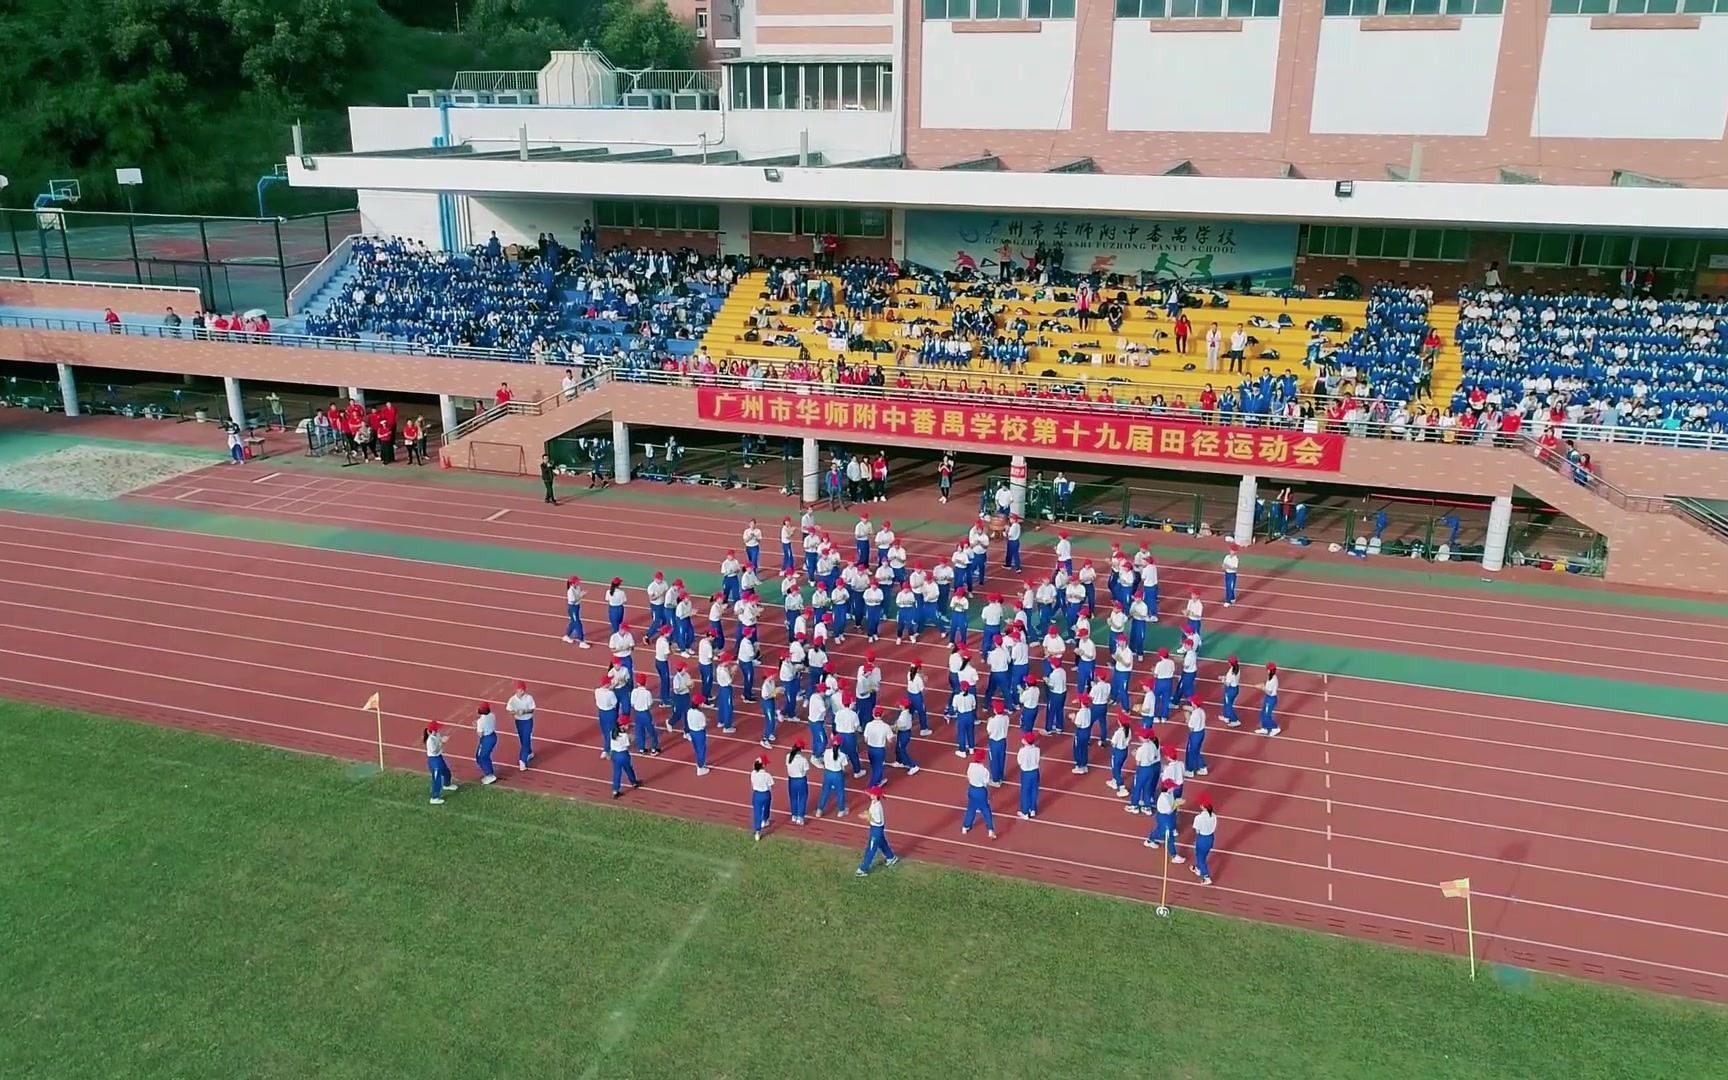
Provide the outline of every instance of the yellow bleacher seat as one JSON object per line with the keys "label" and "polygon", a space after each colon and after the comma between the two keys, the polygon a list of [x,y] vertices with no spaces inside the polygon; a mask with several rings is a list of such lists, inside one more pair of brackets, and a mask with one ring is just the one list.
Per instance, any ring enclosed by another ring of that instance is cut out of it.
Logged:
{"label": "yellow bleacher seat", "polygon": [[[1128,315],[1118,333],[1098,319],[1086,333],[1047,330],[1043,335],[1051,344],[1034,347],[1022,373],[1037,376],[1049,371],[1064,379],[1129,384],[1146,392],[1197,392],[1209,383],[1220,386],[1233,381],[1226,371],[1205,372],[1205,334],[1214,321],[1226,336],[1256,315],[1272,321],[1286,313],[1296,324],[1287,329],[1247,328],[1259,344],[1250,351],[1248,370],[1254,374],[1269,366],[1276,372],[1299,366],[1310,336],[1303,324],[1312,319],[1332,314],[1344,322],[1344,331],[1328,337],[1340,341],[1363,322],[1366,304],[1361,301],[1297,299],[1229,294],[1229,308],[1188,309],[1192,330],[1187,355],[1175,354],[1171,322],[1160,308],[1132,304],[1145,293],[1130,289]],[[703,338],[702,344],[716,359],[735,355],[782,362],[798,358],[797,348],[743,341],[752,314],[767,287],[766,274],[754,271],[739,282]],[[789,326],[814,361],[832,362],[840,358],[826,335],[815,329],[816,316],[785,315],[786,303],[770,301],[776,322]],[[1028,338],[1038,337],[1037,323],[1072,305],[1064,301],[999,298],[995,300],[1008,317],[1024,311],[1033,328]],[[918,293],[912,281],[902,280],[895,296],[898,313],[904,321],[932,312],[934,299]],[[994,361],[974,359],[969,368],[933,367],[927,370],[949,377],[996,377],[1003,373]],[[913,343],[898,336],[904,322],[872,318],[864,323],[863,335],[873,340]],[[1095,342],[1098,348],[1084,350],[1088,363],[1062,363],[1059,353]],[[1276,362],[1257,358],[1254,353],[1269,346],[1281,354]],[[977,306],[980,297],[956,296],[956,307]],[[855,363],[870,361],[870,354],[849,353],[846,358]],[[1126,349],[1129,344],[1164,350],[1154,354]],[[947,312],[933,314],[943,330],[949,323]],[[882,353],[875,362],[892,365],[895,354]],[[1437,367],[1436,386],[1444,385]]]}

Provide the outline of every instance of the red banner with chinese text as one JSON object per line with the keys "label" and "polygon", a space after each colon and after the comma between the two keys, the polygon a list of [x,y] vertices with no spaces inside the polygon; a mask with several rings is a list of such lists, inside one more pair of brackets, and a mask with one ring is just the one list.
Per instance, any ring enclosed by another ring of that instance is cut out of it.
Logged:
{"label": "red banner with chinese text", "polygon": [[896,437],[952,441],[1030,453],[1093,453],[1158,462],[1212,462],[1320,473],[1341,471],[1346,436],[1298,431],[1217,427],[1129,413],[1047,412],[1005,404],[937,404],[737,389],[698,388],[698,409],[701,420],[736,425],[761,425],[892,442]]}

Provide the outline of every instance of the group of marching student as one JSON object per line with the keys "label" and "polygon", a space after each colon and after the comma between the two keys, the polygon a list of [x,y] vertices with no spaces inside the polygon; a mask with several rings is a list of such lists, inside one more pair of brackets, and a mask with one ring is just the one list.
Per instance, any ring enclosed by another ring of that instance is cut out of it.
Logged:
{"label": "group of marching student", "polygon": [[[981,517],[948,558],[920,565],[887,520],[877,526],[861,513],[848,552],[806,513],[780,523],[779,597],[787,644],[766,657],[760,636],[763,532],[753,520],[719,563],[721,589],[709,598],[706,626],[695,630],[696,605],[682,581],[657,572],[645,588],[657,691],[635,669],[623,581],[614,577],[605,593],[612,662],[594,692],[615,798],[626,781],[639,787],[630,753],[661,754],[655,707],[667,710],[666,731],[690,742],[698,776],[707,776],[709,709],[722,733],[734,734],[743,702],[761,709],[763,750],[773,750],[783,721],[804,721],[809,737],[795,739],[784,760],[790,821],[849,813],[846,780],[866,779],[871,840],[860,873],[867,873],[876,855],[896,861],[885,834],[884,795],[889,767],[917,774],[913,737],[933,735],[922,662],[910,663],[897,707],[882,705],[884,674],[871,649],[850,677],[836,671],[828,650],[855,633],[874,643],[892,621],[897,643],[948,642],[948,700],[940,715],[955,727],[955,755],[967,760],[963,835],[980,823],[996,838],[989,792],[1006,782],[1011,728],[1018,719],[1019,818],[1038,818],[1044,752],[1038,735],[1071,734],[1072,774],[1089,774],[1093,743],[1109,759],[1106,787],[1128,801],[1125,810],[1155,819],[1146,841],[1180,863],[1176,823],[1187,777],[1209,774],[1203,749],[1208,719],[1197,692],[1204,605],[1197,588],[1182,607],[1182,637],[1177,650],[1149,649],[1149,630],[1160,606],[1157,564],[1146,543],[1131,553],[1114,544],[1105,569],[1074,558],[1068,533],[1058,534],[1053,574],[1023,579],[1015,599],[985,589],[994,537]],[[753,831],[758,840],[769,827],[777,775],[768,755],[755,761],[750,776]],[[1195,799],[1193,871],[1207,884],[1216,817],[1209,795]],[[1236,728],[1242,666],[1231,656],[1221,677],[1220,720]],[[1277,666],[1269,663],[1261,687],[1259,735],[1277,736]],[[581,580],[568,580],[566,641],[586,647]],[[1008,520],[1000,569],[1022,573],[1018,519]],[[1113,601],[1102,646],[1091,637],[1100,580]],[[1223,562],[1225,606],[1236,602],[1238,549],[1232,541]],[[977,645],[982,671],[972,653],[971,603],[982,600]],[[1180,722],[1185,734],[1161,742],[1155,724]],[[1151,673],[1133,698],[1133,672],[1150,656]],[[811,772],[817,772],[817,806],[810,808]]]}

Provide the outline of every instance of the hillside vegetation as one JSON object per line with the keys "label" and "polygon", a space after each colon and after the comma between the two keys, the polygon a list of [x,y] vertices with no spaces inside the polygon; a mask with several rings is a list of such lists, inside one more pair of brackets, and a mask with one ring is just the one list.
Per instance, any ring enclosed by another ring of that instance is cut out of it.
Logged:
{"label": "hillside vegetation", "polygon": [[[527,70],[542,67],[550,50],[593,43],[621,68],[688,66],[695,39],[658,0],[88,0],[76,3],[18,0],[0,8],[0,171],[12,184],[0,197],[7,207],[27,206],[55,177],[81,180],[85,209],[124,209],[125,198],[114,182],[115,167],[140,167],[146,180],[134,203],[143,212],[255,214],[255,182],[291,151],[290,126],[301,120],[309,149],[347,148],[346,106],[401,103],[415,89],[447,86],[459,70]],[[272,212],[285,213],[353,204],[351,194],[283,191],[272,195]]]}

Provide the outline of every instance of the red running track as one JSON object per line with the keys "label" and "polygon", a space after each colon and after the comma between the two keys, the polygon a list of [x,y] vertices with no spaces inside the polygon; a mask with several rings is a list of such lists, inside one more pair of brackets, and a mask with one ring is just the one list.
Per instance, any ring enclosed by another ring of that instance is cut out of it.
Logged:
{"label": "red running track", "polygon": [[[1171,903],[1461,953],[1460,910],[1435,888],[1440,879],[1470,875],[1477,889],[1478,952],[1490,959],[1720,1000],[1728,993],[1728,936],[1709,915],[1728,899],[1728,860],[1719,857],[1728,791],[1728,733],[1714,726],[1290,672],[1280,709],[1287,734],[1274,741],[1215,727],[1208,738],[1223,825],[1211,889],[1196,885],[1180,866],[1169,882]],[[585,797],[604,797],[608,771],[600,760],[589,691],[604,661],[560,643],[557,586],[538,578],[161,531],[5,514],[0,688],[8,693],[363,759],[374,752],[372,720],[356,708],[375,688],[383,691],[392,765],[422,768],[416,735],[426,718],[468,722],[475,699],[499,699],[517,677],[536,687],[545,749],[526,777],[506,768],[505,782]],[[1097,768],[1082,778],[1066,771],[1067,738],[1046,739],[1045,793],[1038,822],[1014,820],[1015,783],[995,793],[1000,840],[959,837],[960,766],[941,737],[917,742],[924,769],[917,778],[891,773],[893,830],[907,854],[1156,901],[1164,863],[1139,844],[1150,821],[1123,813]],[[740,737],[712,739],[714,774],[695,778],[683,743],[637,764],[647,789],[630,797],[647,808],[744,826],[748,814],[744,780],[760,719],[745,707]],[[614,501],[604,506],[611,535],[701,535],[694,519],[679,525]],[[913,656],[940,669],[940,645],[881,649],[893,685]],[[806,831],[821,839],[857,846],[858,826],[850,820],[814,822]],[[331,507],[318,514],[354,524],[347,510]],[[834,657],[857,662],[856,639]]]}

